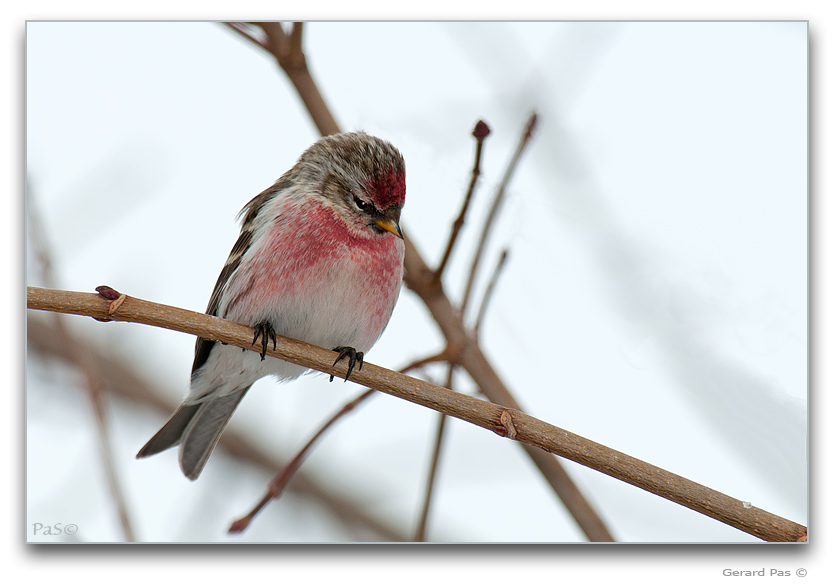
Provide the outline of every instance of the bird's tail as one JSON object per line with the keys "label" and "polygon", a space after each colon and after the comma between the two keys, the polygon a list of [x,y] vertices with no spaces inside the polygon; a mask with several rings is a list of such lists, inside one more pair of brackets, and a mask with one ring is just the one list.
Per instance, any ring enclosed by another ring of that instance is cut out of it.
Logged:
{"label": "bird's tail", "polygon": [[197,479],[216,445],[222,433],[239,403],[250,387],[245,387],[226,395],[208,398],[204,401],[192,404],[186,403],[182,404],[165,424],[147,443],[137,454],[137,458],[143,458],[156,454],[179,444],[179,464],[185,476],[192,480]]}

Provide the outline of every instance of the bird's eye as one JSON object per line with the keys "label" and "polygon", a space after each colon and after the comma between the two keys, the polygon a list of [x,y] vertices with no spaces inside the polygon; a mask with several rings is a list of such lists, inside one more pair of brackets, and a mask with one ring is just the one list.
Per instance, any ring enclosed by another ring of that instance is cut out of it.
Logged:
{"label": "bird's eye", "polygon": [[356,206],[360,211],[367,212],[371,209],[371,204],[364,201],[358,197],[354,196],[354,202]]}

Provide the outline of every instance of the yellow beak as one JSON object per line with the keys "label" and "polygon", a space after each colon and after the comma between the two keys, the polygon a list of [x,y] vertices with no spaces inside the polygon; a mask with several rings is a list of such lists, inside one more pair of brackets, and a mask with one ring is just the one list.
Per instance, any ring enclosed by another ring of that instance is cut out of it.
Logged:
{"label": "yellow beak", "polygon": [[397,222],[392,220],[384,219],[381,218],[376,221],[376,225],[381,228],[392,233],[398,237],[402,239],[403,235],[401,230]]}

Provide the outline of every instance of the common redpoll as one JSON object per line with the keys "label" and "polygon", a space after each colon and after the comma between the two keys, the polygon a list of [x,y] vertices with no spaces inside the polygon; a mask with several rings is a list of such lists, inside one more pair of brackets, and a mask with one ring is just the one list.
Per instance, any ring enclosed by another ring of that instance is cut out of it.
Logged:
{"label": "common redpoll", "polygon": [[399,220],[405,197],[405,169],[402,155],[388,142],[360,132],[326,136],[310,147],[289,171],[245,206],[239,216],[243,216],[242,231],[221,272],[208,305],[207,313],[254,327],[256,331],[253,345],[261,341],[261,354],[201,338],[197,338],[189,395],[168,421],[137,454],[137,458],[150,456],[179,444],[179,462],[184,475],[193,480],[198,477],[239,402],[255,381],[270,374],[284,381],[298,377],[307,369],[275,358],[264,358],[267,346],[276,333],[330,349],[349,359],[348,375],[386,329],[402,283],[404,250]]}

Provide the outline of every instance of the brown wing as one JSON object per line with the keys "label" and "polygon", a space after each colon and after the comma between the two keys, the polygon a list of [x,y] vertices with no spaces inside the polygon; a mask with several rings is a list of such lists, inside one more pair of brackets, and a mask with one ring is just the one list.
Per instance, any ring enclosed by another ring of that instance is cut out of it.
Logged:
{"label": "brown wing", "polygon": [[[230,278],[241,262],[243,257],[250,247],[253,239],[253,224],[255,218],[264,205],[270,201],[276,194],[292,183],[283,176],[273,185],[252,199],[243,209],[240,214],[244,216],[240,235],[233,248],[219,276],[210,299],[206,313],[217,317],[222,294]],[[213,347],[218,342],[198,337],[196,341],[194,362],[192,368],[192,375],[205,364]]]}

